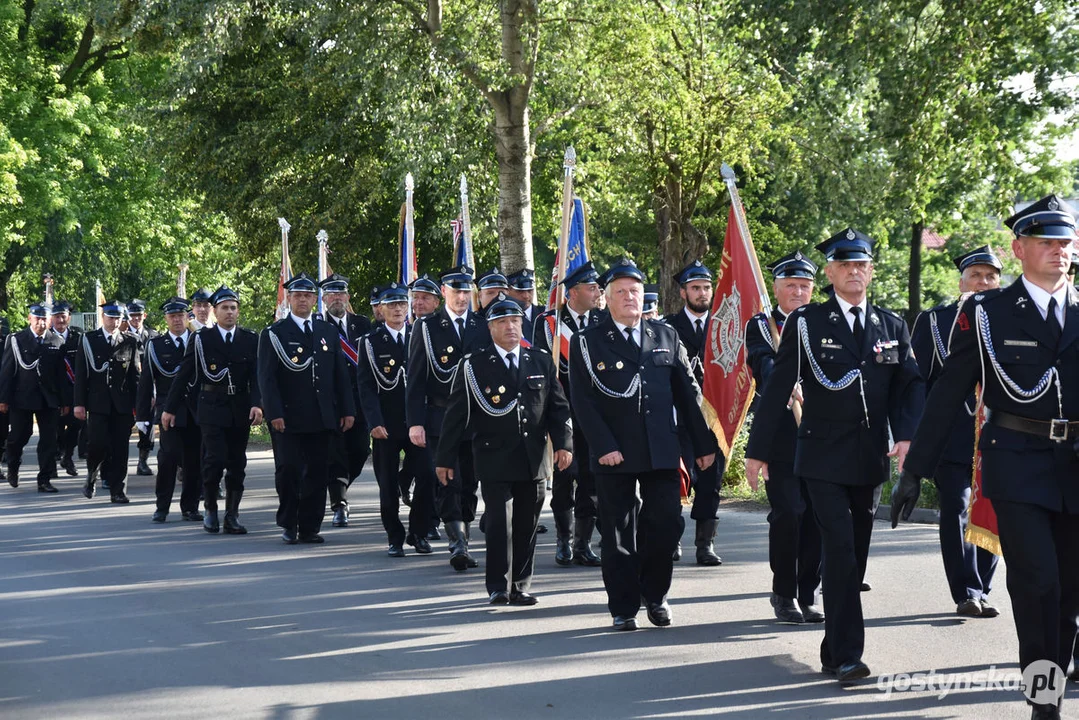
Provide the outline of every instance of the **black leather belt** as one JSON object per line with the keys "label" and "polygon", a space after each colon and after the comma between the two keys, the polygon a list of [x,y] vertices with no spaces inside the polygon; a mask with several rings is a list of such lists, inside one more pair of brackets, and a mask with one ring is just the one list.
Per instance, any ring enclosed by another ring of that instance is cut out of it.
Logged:
{"label": "black leather belt", "polygon": [[999,427],[1050,439],[1056,442],[1063,442],[1079,438],[1079,422],[1064,419],[1042,420],[1029,419],[998,410],[993,410],[989,412],[988,422]]}
{"label": "black leather belt", "polygon": [[235,394],[235,389],[226,386],[206,383],[201,386],[202,391],[207,392],[225,393],[231,395]]}

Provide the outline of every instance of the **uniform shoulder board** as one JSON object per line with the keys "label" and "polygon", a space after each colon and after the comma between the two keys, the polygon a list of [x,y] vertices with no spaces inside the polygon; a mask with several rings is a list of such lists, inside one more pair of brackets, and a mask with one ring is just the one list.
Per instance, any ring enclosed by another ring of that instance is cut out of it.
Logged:
{"label": "uniform shoulder board", "polygon": [[546,349],[534,346],[531,348],[532,352],[537,352],[549,356],[550,352]]}
{"label": "uniform shoulder board", "polygon": [[464,359],[470,359],[470,358],[472,354],[470,351],[470,353],[466,353],[464,356]]}
{"label": "uniform shoulder board", "polygon": [[808,305],[803,305],[796,309],[796,312],[800,313],[804,313]]}
{"label": "uniform shoulder board", "polygon": [[893,311],[879,306],[873,305],[874,309],[883,314],[891,317],[898,320],[904,320],[900,315]]}
{"label": "uniform shoulder board", "polygon": [[978,303],[983,303],[993,299],[1001,295],[1006,288],[997,288],[974,294],[971,299]]}
{"label": "uniform shoulder board", "polygon": [[258,336],[256,332],[248,328],[242,327],[238,327],[239,334],[244,334],[253,337],[257,338]]}

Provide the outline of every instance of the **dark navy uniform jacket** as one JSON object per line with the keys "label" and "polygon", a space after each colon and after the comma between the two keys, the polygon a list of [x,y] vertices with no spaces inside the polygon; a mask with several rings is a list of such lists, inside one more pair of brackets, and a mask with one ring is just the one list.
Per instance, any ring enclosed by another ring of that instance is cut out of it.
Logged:
{"label": "dark navy uniform jacket", "polygon": [[[717,443],[700,410],[700,390],[689,371],[688,360],[675,330],[659,320],[642,320],[640,325],[642,340],[639,352],[633,348],[610,316],[606,315],[597,325],[590,325],[575,335],[571,342],[570,359],[571,400],[575,418],[588,441],[591,467],[594,472],[638,474],[661,469],[677,469],[682,454],[674,414],[674,409],[690,436],[696,458],[717,452]],[[615,451],[620,452],[625,460],[618,466],[601,466],[599,457]],[[629,393],[634,383],[639,374],[639,391]]]}
{"label": "dark navy uniform jacket", "polygon": [[60,385],[61,406],[74,406],[74,372],[77,353],[82,340],[83,329],[73,326],[69,326],[66,339],[63,344],[65,379]]}
{"label": "dark navy uniform jacket", "polygon": [[[958,300],[948,304],[942,304],[919,314],[912,330],[911,344],[928,393],[939,378],[948,354],[948,345],[958,309]],[[974,452],[974,412],[976,405],[976,396],[972,393],[956,414],[949,429],[950,437],[941,461],[965,465],[972,465]]]}
{"label": "dark navy uniform jacket", "polygon": [[[19,409],[34,410],[62,407],[63,395],[61,388],[68,383],[64,362],[63,339],[55,332],[46,329],[40,344],[31,329],[27,328],[10,336],[4,344],[2,365],[0,369],[0,402]],[[29,371],[17,362],[14,344],[16,344],[23,364],[35,368]]]}
{"label": "dark navy uniform jacket", "polygon": [[[762,312],[754,316],[747,324],[745,334],[745,346],[747,361],[754,379],[757,385],[758,403],[771,376],[776,356],[776,352],[766,314]],[[773,443],[771,462],[779,462],[793,465],[797,428],[793,414],[789,412],[783,416],[778,425]],[[772,316],[781,332],[786,320],[783,314],[777,307],[772,309]]]}
{"label": "dark navy uniform jacket", "polygon": [[703,334],[699,343],[694,323],[692,323],[684,310],[678,312],[663,317],[664,322],[677,330],[679,339],[685,347],[695,379],[699,384],[703,383],[703,366],[705,346],[705,340],[708,334],[708,325],[711,313],[706,313],[702,321]]}
{"label": "dark navy uniform jacket", "polygon": [[544,465],[548,434],[555,450],[572,450],[572,432],[568,402],[556,377],[551,357],[542,351],[519,349],[517,377],[513,377],[493,344],[468,356],[455,376],[436,455],[436,467],[455,467],[460,445],[471,433],[477,480],[484,482],[507,482],[536,480],[547,475]]}
{"label": "dark navy uniform jacket", "polygon": [[453,374],[464,356],[490,344],[491,339],[485,318],[469,310],[465,319],[463,336],[459,336],[446,310],[443,306],[437,311],[420,319],[413,327],[407,366],[406,421],[408,426],[423,426],[428,434],[437,435],[441,430],[445,409],[448,405]]}
{"label": "dark navy uniform jacket", "polygon": [[405,410],[406,394],[405,390],[408,346],[411,330],[406,324],[401,331],[404,336],[404,347],[400,347],[395,341],[391,332],[384,324],[380,324],[360,341],[357,373],[361,406],[367,425],[372,429],[382,425],[392,437],[407,437],[406,415]]}
{"label": "dark navy uniform jacket", "polygon": [[[346,313],[345,318],[346,339],[355,351],[359,352],[361,338],[371,332],[372,328],[371,322],[368,318],[352,313]],[[354,404],[358,413],[360,406],[360,386],[356,370],[357,366],[346,357],[346,361],[353,393]],[[337,319],[326,313],[326,319],[341,335],[341,326]],[[356,415],[357,422],[363,421],[362,415]]]}
{"label": "dark navy uniform jacket", "polygon": [[[164,410],[164,403],[170,392],[174,380],[179,373],[186,352],[194,338],[194,333],[189,332],[185,341],[185,347],[183,352],[177,347],[170,334],[166,333],[157,335],[148,341],[142,359],[142,371],[140,375],[136,400],[136,421],[158,423]],[[188,393],[184,402],[179,405],[174,424],[180,428],[194,423],[195,414],[194,410],[196,393]]]}
{"label": "dark navy uniform jacket", "polygon": [[[261,397],[258,382],[258,336],[251,330],[234,326],[231,346],[227,347],[218,326],[207,326],[198,331],[188,346],[180,372],[172,384],[163,409],[177,416],[189,393],[197,394],[197,423],[201,426],[239,427],[250,424],[249,414],[252,407],[261,407]],[[207,376],[207,371],[212,375],[218,379]]]}
{"label": "dark navy uniform jacket", "polygon": [[341,347],[337,326],[318,319],[311,319],[311,335],[309,339],[290,315],[262,331],[258,348],[258,379],[265,419],[269,422],[279,418],[285,419],[285,433],[306,433],[337,430],[341,419],[347,416],[355,417],[356,411],[350,367]]}
{"label": "dark navy uniform jacket", "polygon": [[138,379],[140,359],[137,351],[138,339],[134,334],[127,332],[118,333],[117,345],[110,345],[102,331],[98,329],[85,333],[77,351],[75,366],[74,407],[86,407],[88,413],[133,413]]}
{"label": "dark navy uniform jacket", "polygon": [[[782,425],[789,421],[788,399],[800,374],[802,380],[803,410],[795,451],[795,475],[845,485],[879,485],[889,477],[889,428],[895,441],[910,440],[924,404],[924,385],[910,347],[910,338],[904,319],[873,304],[867,304],[862,344],[858,347],[837,300],[834,296],[827,301],[800,307],[787,318],[772,371],[758,406],[745,456],[770,463],[781,449],[775,439]],[[830,389],[821,382],[847,384],[843,389]],[[804,323],[805,337],[799,332]],[[862,373],[860,383],[855,371]]]}
{"label": "dark navy uniform jacket", "polygon": [[[1079,422],[1079,294],[1070,285],[1061,339],[1054,348],[1050,331],[1020,278],[1006,288],[973,295],[961,307],[951,339],[949,357],[928,398],[925,412],[907,457],[906,468],[919,477],[931,477],[948,444],[950,424],[977,383],[984,382],[984,402],[989,411],[998,410],[1023,418],[1045,421],[1061,418]],[[983,427],[979,443],[982,456],[982,474],[985,496],[991,499],[1032,504],[1057,512],[1079,513],[1079,461],[1070,441],[1059,443],[1045,437],[999,427],[989,422]],[[1033,395],[1030,402],[1016,401],[1017,392],[1039,391],[1044,387],[1045,393]],[[1056,380],[1059,376],[1061,394],[1058,402]]]}

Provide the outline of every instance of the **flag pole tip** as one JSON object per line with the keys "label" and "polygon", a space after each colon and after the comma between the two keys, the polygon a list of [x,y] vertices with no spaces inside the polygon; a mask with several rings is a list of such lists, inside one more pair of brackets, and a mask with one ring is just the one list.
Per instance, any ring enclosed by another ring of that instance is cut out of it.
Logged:
{"label": "flag pole tip", "polygon": [[732,168],[728,164],[724,163],[721,166],[721,175],[724,179],[729,180],[735,180],[737,176]]}
{"label": "flag pole tip", "polygon": [[413,176],[410,171],[409,173],[406,173],[405,182],[405,186],[406,190],[410,191],[414,190],[414,180]]}
{"label": "flag pole tip", "polygon": [[320,229],[316,235],[316,239],[321,243],[325,243],[328,242],[328,232],[324,229]]}
{"label": "flag pole tip", "polygon": [[574,148],[572,145],[566,148],[564,159],[564,167],[575,167],[576,163],[577,156]]}
{"label": "flag pole tip", "polygon": [[463,172],[460,177],[460,192],[465,195],[468,191],[468,186],[466,177]]}

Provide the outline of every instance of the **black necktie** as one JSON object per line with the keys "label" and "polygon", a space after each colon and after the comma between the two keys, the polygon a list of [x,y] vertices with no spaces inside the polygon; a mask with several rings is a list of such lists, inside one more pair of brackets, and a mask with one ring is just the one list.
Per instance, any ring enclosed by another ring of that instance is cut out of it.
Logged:
{"label": "black necktie", "polygon": [[703,321],[698,317],[695,322],[696,328],[696,336],[697,344],[700,345],[703,338]]}
{"label": "black necktie", "polygon": [[860,319],[861,309],[859,306],[853,306],[849,312],[854,316],[853,333],[856,344],[860,350],[862,344],[863,330],[863,326]]}
{"label": "black necktie", "polygon": [[516,360],[516,356],[514,352],[509,352],[506,357],[508,365],[508,370],[512,378],[516,378],[517,371]]}
{"label": "black necktie", "polygon": [[396,334],[396,343],[399,348],[403,350],[404,348],[404,332],[400,332]]}
{"label": "black necktie", "polygon": [[178,348],[182,354],[183,350],[184,352],[185,346],[183,335],[176,338],[177,349]]}
{"label": "black necktie", "polygon": [[232,340],[232,335],[231,331],[227,331],[229,332],[226,332],[225,341],[226,346],[231,346]]}
{"label": "black necktie", "polygon": [[304,333],[307,340],[310,340],[312,334],[310,324],[310,320],[304,320]]}
{"label": "black necktie", "polygon": [[464,322],[463,318],[457,318],[455,321],[459,338],[463,338],[464,328]]}
{"label": "black necktie", "polygon": [[1051,297],[1048,306],[1046,318],[1046,323],[1050,334],[1053,340],[1054,349],[1059,343],[1062,333],[1062,329],[1056,314],[1057,302],[1055,297]]}
{"label": "black necktie", "polygon": [[587,314],[583,314],[579,316],[579,320],[578,324],[580,330],[587,326],[588,318]]}
{"label": "black necktie", "polygon": [[634,351],[638,353],[640,352],[640,347],[636,341],[634,335],[634,329],[631,327],[626,327],[625,330],[627,340],[629,344]]}

